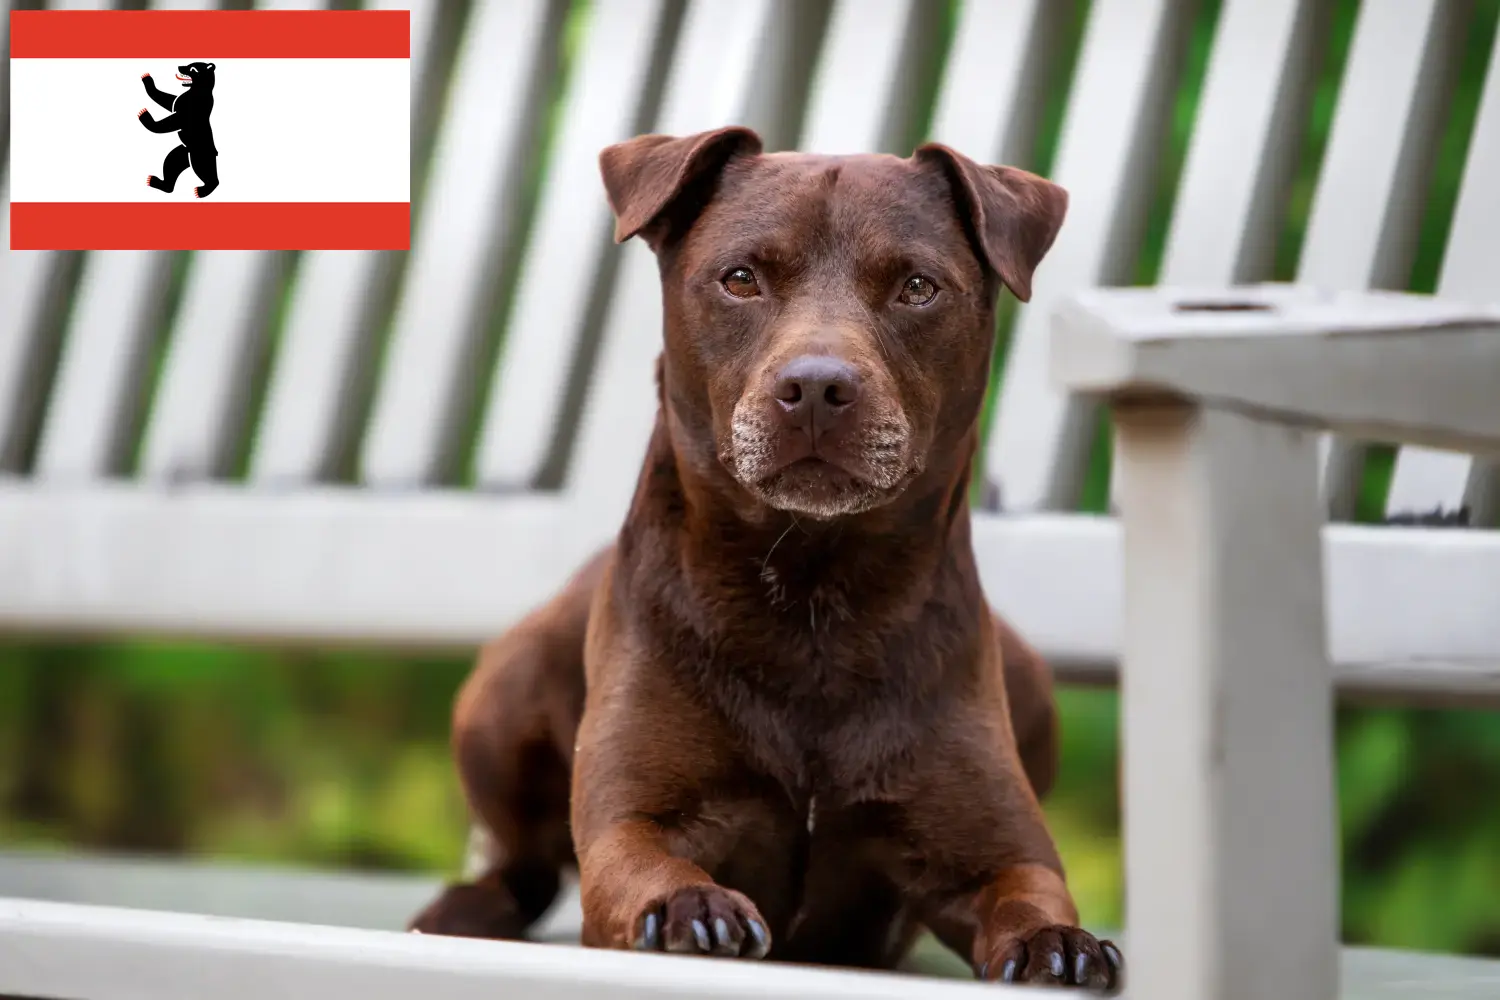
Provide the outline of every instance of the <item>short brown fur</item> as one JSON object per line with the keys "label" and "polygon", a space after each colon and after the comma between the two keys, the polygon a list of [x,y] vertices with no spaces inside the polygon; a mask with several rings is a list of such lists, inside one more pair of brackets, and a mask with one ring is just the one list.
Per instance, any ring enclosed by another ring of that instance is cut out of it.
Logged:
{"label": "short brown fur", "polygon": [[579,866],[586,944],[890,968],[925,925],[987,977],[1112,989],[1120,984],[1119,950],[1082,931],[1038,803],[1054,780],[1058,731],[1049,668],[985,602],[973,556],[967,495],[1002,283],[1023,300],[1067,210],[1063,189],[1014,168],[980,166],[946,147],[925,146],[912,157],[763,154],[754,132],[732,128],[687,137],[645,136],[606,149],[600,161],[620,240],[641,236],[659,256],[666,345],[658,370],[659,412],[633,502],[615,545],[598,555],[551,601],[484,650],[455,707],[454,748],[468,801],[495,844],[489,871],[451,887],[413,922],[423,932],[518,938],[553,902],[563,867]]}

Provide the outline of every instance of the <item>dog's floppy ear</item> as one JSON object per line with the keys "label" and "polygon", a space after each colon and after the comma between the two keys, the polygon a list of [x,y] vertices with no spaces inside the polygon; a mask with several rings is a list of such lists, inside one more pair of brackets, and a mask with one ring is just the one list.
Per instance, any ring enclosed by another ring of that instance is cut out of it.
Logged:
{"label": "dog's floppy ear", "polygon": [[949,175],[961,206],[967,208],[974,232],[991,267],[1019,300],[1030,301],[1033,273],[1053,243],[1065,217],[1068,204],[1067,190],[1037,175],[1014,167],[981,165],[946,146],[932,142],[915,150],[918,161],[938,161]]}
{"label": "dog's floppy ear", "polygon": [[614,238],[618,244],[641,232],[666,209],[690,182],[710,171],[721,169],[731,156],[742,153],[753,155],[761,151],[762,144],[758,135],[748,128],[733,126],[682,137],[655,134],[639,136],[605,148],[598,157],[609,204],[616,218]]}

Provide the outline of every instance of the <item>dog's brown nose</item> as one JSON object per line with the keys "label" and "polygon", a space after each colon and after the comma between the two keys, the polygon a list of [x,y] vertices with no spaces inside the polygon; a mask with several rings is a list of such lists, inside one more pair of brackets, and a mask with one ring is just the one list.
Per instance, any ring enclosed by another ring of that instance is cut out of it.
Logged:
{"label": "dog's brown nose", "polygon": [[839,416],[849,410],[859,396],[859,378],[854,368],[840,359],[825,355],[803,355],[789,362],[777,376],[773,394],[792,425],[816,436],[828,430]]}

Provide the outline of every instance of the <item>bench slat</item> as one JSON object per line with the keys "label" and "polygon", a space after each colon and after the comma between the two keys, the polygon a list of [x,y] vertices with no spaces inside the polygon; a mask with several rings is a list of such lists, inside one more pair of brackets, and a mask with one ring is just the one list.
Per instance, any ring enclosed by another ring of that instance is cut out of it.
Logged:
{"label": "bench slat", "polygon": [[[250,468],[250,480],[264,484],[289,484],[324,479],[334,474],[344,451],[353,447],[359,395],[374,362],[375,330],[385,318],[380,307],[389,304],[388,286],[397,279],[405,255],[393,252],[320,250],[304,253],[298,263],[279,352],[269,378],[264,411]],[[426,104],[422,95],[441,83],[443,68],[432,66],[432,44],[439,18],[438,4],[413,4],[407,0],[379,0],[366,6],[376,9],[405,10],[410,12],[413,136],[420,134],[419,111]],[[412,148],[414,165],[423,152]]]}
{"label": "bench slat", "polygon": [[[657,408],[653,371],[662,343],[659,279],[655,259],[640,240],[633,240],[614,251],[620,254],[618,284],[605,321],[598,365],[590,376],[568,488],[578,525],[601,523],[613,535],[633,493]],[[735,6],[735,30],[725,31],[723,6],[713,0],[699,0],[689,5],[667,80],[662,111],[653,130],[670,134],[686,134],[744,119],[757,90],[778,88],[766,74],[793,71],[788,63],[768,63],[764,55],[779,45],[778,35],[796,21],[792,5],[767,0],[747,0]]]}
{"label": "bench slat", "polygon": [[144,393],[150,347],[166,305],[173,254],[165,251],[114,251],[88,254],[76,293],[71,330],[67,333],[36,460],[35,474],[40,478],[86,480],[124,472]]}
{"label": "bench slat", "polygon": [[1051,252],[1037,273],[1031,304],[1022,308],[1012,337],[997,407],[997,423],[987,445],[986,472],[1000,485],[1005,506],[1013,511],[1072,504],[1080,488],[1093,436],[1092,407],[1053,388],[1047,378],[1047,348],[1051,308],[1060,296],[1081,288],[1128,281],[1135,263],[1163,134],[1173,100],[1192,6],[1187,0],[1099,0],[1091,7],[1052,178],[1070,191],[1069,216]]}
{"label": "bench slat", "polygon": [[20,472],[32,436],[40,402],[39,394],[46,390],[42,382],[48,348],[56,343],[57,329],[69,295],[69,278],[78,255],[70,251],[13,251],[9,249],[9,200],[4,181],[0,181],[0,203],[6,208],[0,224],[0,294],[0,386],[0,472]]}
{"label": "bench slat", "polygon": [[1221,286],[1265,280],[1271,276],[1276,241],[1308,106],[1319,0],[1228,0],[1222,11],[1168,234],[1161,284]]}
{"label": "bench slat", "polygon": [[427,194],[415,226],[413,248],[375,398],[371,425],[361,453],[364,480],[382,487],[410,487],[452,480],[457,472],[464,421],[483,375],[474,368],[494,304],[496,277],[504,272],[521,231],[525,179],[536,152],[535,132],[548,84],[557,69],[558,40],[567,6],[561,0],[481,0],[473,6],[455,62],[448,111],[438,140]]}
{"label": "bench slat", "polygon": [[[7,572],[0,575],[0,629],[63,634],[173,635],[247,641],[469,650],[516,621],[567,579],[592,550],[614,538],[618,521],[585,521],[563,499],[523,495],[499,498],[449,490],[381,497],[357,488],[315,487],[268,499],[230,484],[197,484],[165,492],[125,483],[100,483],[84,488],[0,484],[0,551],[7,553]],[[1343,690],[1405,695],[1412,701],[1500,705],[1500,607],[1500,532],[1339,525],[1324,528],[1330,650]],[[1121,575],[1119,523],[1110,518],[1039,514],[1025,517],[975,516],[974,542],[986,595],[1051,661],[1064,680],[1110,681],[1121,645]]]}
{"label": "bench slat", "polygon": [[485,488],[523,488],[536,485],[575,414],[566,413],[574,364],[588,338],[597,336],[599,313],[610,292],[618,257],[612,241],[612,220],[599,175],[598,154],[607,145],[624,140],[647,128],[657,109],[646,105],[671,53],[658,39],[669,29],[673,6],[664,0],[619,0],[596,7],[578,62],[578,69],[560,110],[561,133],[551,169],[543,182],[534,237],[517,282],[517,296],[495,374],[477,459],[477,480]]}
{"label": "bench slat", "polygon": [[[1500,229],[1495,222],[1500,219],[1500,43],[1493,48],[1486,82],[1474,128],[1437,290],[1439,296],[1492,303],[1500,299]],[[1405,448],[1399,453],[1388,499],[1388,511],[1424,510],[1440,505],[1450,509],[1465,501],[1473,505],[1480,521],[1491,522],[1500,511],[1500,498],[1492,487],[1495,468],[1476,464],[1467,456],[1418,448]],[[1500,386],[1500,372],[1495,373],[1496,384]]]}
{"label": "bench slat", "polygon": [[912,72],[926,46],[931,44],[935,19],[931,6],[910,0],[836,0],[809,97],[809,108],[800,147],[821,154],[889,152],[905,157],[911,149],[900,149],[903,127],[911,112]]}
{"label": "bench slat", "polygon": [[[1426,191],[1455,78],[1464,7],[1441,0],[1366,0],[1359,12],[1299,262],[1297,281],[1330,289],[1405,289],[1416,253],[1424,200],[1408,193]],[[1324,491],[1330,516],[1340,521],[1353,518],[1362,480],[1366,449],[1360,443],[1323,436]]]}
{"label": "bench slat", "polygon": [[[912,995],[913,981],[908,977],[772,963],[694,961],[672,956],[399,933],[4,899],[0,904],[0,988],[30,995],[87,997],[91,1000],[197,1000],[208,995],[223,1000],[256,1000],[269,995],[285,1000],[321,1000],[329,996],[400,1000],[419,995],[434,1000],[489,1000],[496,996],[540,997],[549,1000],[712,998],[755,1000],[777,997],[901,1000]],[[922,997],[974,997],[973,984],[928,980],[921,983]],[[1019,988],[991,985],[991,996],[1024,997]]]}
{"label": "bench slat", "polygon": [[1049,0],[1019,0],[1000,4],[963,4],[934,114],[932,139],[950,146],[981,162],[1027,166],[1032,163],[1038,120],[1044,106],[1049,72],[1059,54],[1058,37],[1070,5]]}
{"label": "bench slat", "polygon": [[[396,252],[319,250],[305,253],[299,261],[280,349],[269,379],[265,407],[250,468],[250,480],[264,484],[300,483],[333,476],[345,452],[354,447],[360,395],[374,364],[375,334],[391,300],[386,291],[398,278],[405,255]],[[398,0],[379,0],[366,6],[376,9],[409,11],[411,21],[412,135],[422,135],[424,125],[416,118],[429,103],[424,96],[440,85],[446,67],[434,66],[432,49],[439,20],[439,5]],[[426,151],[413,147],[412,158],[414,166]]]}
{"label": "bench slat", "polygon": [[287,255],[276,251],[197,251],[192,258],[179,311],[173,323],[167,355],[145,433],[139,473],[147,479],[165,481],[208,479],[228,474],[245,428],[251,393],[249,376],[266,344],[274,297],[280,286]]}
{"label": "bench slat", "polygon": [[[1270,279],[1272,273],[1277,239],[1308,110],[1318,30],[1319,0],[1228,0],[1221,11],[1167,237],[1160,284],[1215,287]],[[1121,482],[1119,450],[1112,452],[1111,493],[1118,498]]]}

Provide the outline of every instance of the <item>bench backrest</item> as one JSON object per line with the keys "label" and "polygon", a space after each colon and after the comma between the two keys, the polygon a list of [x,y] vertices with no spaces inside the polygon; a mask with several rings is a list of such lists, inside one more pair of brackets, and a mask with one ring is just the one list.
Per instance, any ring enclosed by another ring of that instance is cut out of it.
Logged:
{"label": "bench backrest", "polygon": [[[1046,375],[1047,316],[1058,296],[1083,286],[1138,282],[1220,285],[1268,279],[1287,270],[1289,201],[1312,199],[1293,278],[1335,288],[1408,287],[1421,242],[1445,238],[1429,192],[1444,142],[1468,147],[1437,284],[1439,294],[1493,300],[1500,247],[1500,45],[1493,49],[1471,125],[1454,90],[1463,58],[1495,32],[1494,2],[1471,6],[1442,0],[1363,0],[1339,77],[1318,73],[1331,54],[1329,14],[1353,9],[1316,0],[1222,0],[1201,68],[1206,11],[1190,0],[1096,0],[1082,7],[1057,0],[742,0],[728,7],[714,0],[474,0],[470,3],[370,3],[412,9],[414,234],[411,252],[0,252],[0,471],[45,484],[128,477],[161,484],[238,478],[279,491],[331,481],[395,492],[442,487],[565,492],[581,517],[616,520],[631,489],[655,405],[650,376],[660,337],[655,268],[643,246],[614,247],[595,160],[601,146],[644,131],[685,132],[737,121],[759,128],[771,148],[908,153],[925,136],[982,159],[1039,168],[1071,191],[1070,216],[1026,306],[1005,312],[1007,339],[984,464],[1008,511],[1076,507],[1099,440],[1097,414],[1053,388]],[[1407,449],[1399,456],[1390,503],[1398,508],[1482,502],[1496,472],[1465,457]],[[1348,444],[1331,450],[1329,488],[1338,515],[1349,516],[1362,453]],[[1161,262],[1142,261],[1149,225],[1165,201],[1171,213]],[[1307,147],[1312,114],[1332,114],[1325,150]],[[1173,140],[1188,135],[1179,178]]]}

